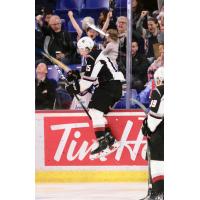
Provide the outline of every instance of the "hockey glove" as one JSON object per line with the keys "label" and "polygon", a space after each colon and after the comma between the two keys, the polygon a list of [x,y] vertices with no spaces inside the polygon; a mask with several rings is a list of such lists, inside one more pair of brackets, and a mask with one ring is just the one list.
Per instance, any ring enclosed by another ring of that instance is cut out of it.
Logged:
{"label": "hockey glove", "polygon": [[146,117],[143,122],[142,129],[142,131],[143,135],[147,137],[148,135],[149,137],[153,134],[152,133],[148,126],[147,121],[147,117]]}
{"label": "hockey glove", "polygon": [[81,78],[80,74],[78,70],[71,70],[73,71],[69,71],[67,74],[67,80],[70,82],[79,80]]}
{"label": "hockey glove", "polygon": [[66,87],[66,89],[71,96],[76,95],[74,94],[79,94],[80,92],[80,86],[78,80],[74,80],[76,81],[73,81],[73,83]]}

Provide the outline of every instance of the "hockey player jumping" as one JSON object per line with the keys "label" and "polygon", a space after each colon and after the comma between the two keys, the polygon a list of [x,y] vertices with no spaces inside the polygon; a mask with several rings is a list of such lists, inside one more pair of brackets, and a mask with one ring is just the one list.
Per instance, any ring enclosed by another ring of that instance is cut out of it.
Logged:
{"label": "hockey player jumping", "polygon": [[111,107],[121,98],[122,92],[122,82],[125,81],[123,74],[117,70],[110,59],[101,54],[95,55],[93,48],[94,47],[94,43],[92,39],[88,37],[83,37],[78,41],[77,45],[81,55],[85,58],[87,63],[84,75],[79,82],[80,88],[75,87],[71,84],[68,88],[68,91],[73,94],[79,94],[84,92],[98,81],[98,87],[96,87],[93,94],[88,106],[90,115],[92,119],[93,126],[98,143],[97,148],[91,151],[91,155],[98,155],[99,158],[102,155],[106,155],[112,152],[117,146],[117,142],[113,135],[111,134],[105,114],[109,112]]}

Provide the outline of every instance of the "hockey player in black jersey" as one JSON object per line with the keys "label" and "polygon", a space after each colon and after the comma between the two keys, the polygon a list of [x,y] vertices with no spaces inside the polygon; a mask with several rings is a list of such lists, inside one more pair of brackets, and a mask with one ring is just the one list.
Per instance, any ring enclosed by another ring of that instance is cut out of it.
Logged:
{"label": "hockey player in black jersey", "polygon": [[156,71],[154,75],[154,78],[156,86],[155,91],[154,89],[151,96],[150,109],[150,110],[147,116],[143,122],[142,131],[143,134],[149,138],[149,145],[151,157],[150,164],[152,185],[152,189],[149,195],[142,200],[163,200],[164,198],[164,67],[159,67]]}
{"label": "hockey player in black jersey", "polygon": [[98,81],[98,85],[95,89],[88,106],[90,115],[92,119],[93,126],[98,143],[98,147],[90,152],[93,155],[99,154],[103,152],[107,152],[107,154],[115,147],[116,141],[109,129],[107,120],[105,116],[110,110],[111,107],[121,98],[122,92],[122,82],[125,81],[123,74],[117,70],[110,59],[101,54],[94,57],[93,46],[94,48],[94,43],[91,38],[87,37],[83,37],[78,41],[77,45],[80,53],[86,60],[86,66],[84,75],[79,82],[80,86],[80,90],[70,87],[71,93],[75,93],[78,94],[83,93],[89,88],[93,85],[96,85]]}

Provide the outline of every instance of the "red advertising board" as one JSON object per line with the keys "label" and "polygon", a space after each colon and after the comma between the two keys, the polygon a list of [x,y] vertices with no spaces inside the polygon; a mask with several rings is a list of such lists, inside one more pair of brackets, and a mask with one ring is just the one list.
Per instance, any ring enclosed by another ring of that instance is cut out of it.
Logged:
{"label": "red advertising board", "polygon": [[45,166],[134,166],[132,165],[144,166],[147,164],[145,160],[145,156],[146,142],[140,130],[144,117],[144,113],[140,112],[131,111],[125,111],[123,112],[114,112],[110,114],[107,118],[109,124],[111,128],[112,133],[117,139],[121,141],[121,145],[117,151],[104,158],[94,160],[90,159],[90,153],[93,143],[95,139],[94,132],[91,121],[87,116],[83,115],[74,115],[70,116],[70,112],[68,116],[44,116],[44,144],[45,162]]}

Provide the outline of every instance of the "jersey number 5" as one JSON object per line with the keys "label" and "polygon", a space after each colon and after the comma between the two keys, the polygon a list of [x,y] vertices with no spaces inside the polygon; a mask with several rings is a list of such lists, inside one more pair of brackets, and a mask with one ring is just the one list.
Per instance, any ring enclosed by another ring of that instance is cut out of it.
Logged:
{"label": "jersey number 5", "polygon": [[86,67],[86,71],[90,71],[91,69],[91,65],[87,65]]}

